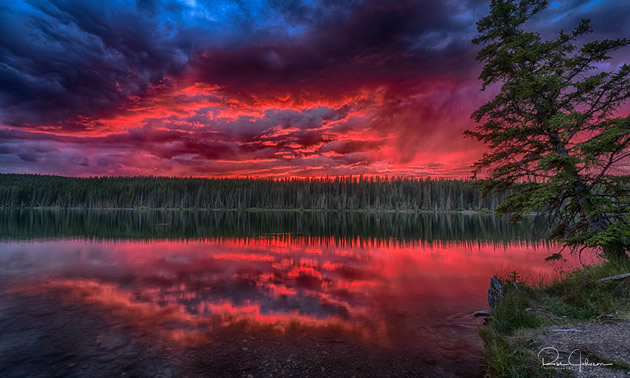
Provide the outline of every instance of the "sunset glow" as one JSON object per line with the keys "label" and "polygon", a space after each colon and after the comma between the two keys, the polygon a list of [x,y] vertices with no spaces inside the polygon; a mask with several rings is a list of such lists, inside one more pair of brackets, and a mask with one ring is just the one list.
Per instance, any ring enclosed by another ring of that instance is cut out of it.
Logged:
{"label": "sunset glow", "polygon": [[[250,2],[160,1],[72,2],[43,0],[14,2],[0,8],[0,172],[46,173],[79,176],[102,175],[129,175],[285,177],[289,176],[364,175],[468,177],[472,162],[479,158],[484,147],[462,135],[464,130],[475,126],[469,117],[473,110],[491,97],[493,90],[481,92],[477,78],[480,68],[474,59],[476,51],[470,41],[475,35],[475,21],[488,11],[488,1],[362,1],[345,4],[336,2]],[[630,27],[623,15],[630,11],[630,2],[564,0],[555,2],[534,20],[539,31],[569,29],[582,17],[592,17],[596,38],[627,34]]]}

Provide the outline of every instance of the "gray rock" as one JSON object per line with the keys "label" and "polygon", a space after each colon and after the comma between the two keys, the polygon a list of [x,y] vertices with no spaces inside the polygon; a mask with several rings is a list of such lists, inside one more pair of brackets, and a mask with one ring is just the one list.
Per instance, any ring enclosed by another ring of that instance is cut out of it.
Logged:
{"label": "gray rock", "polygon": [[489,310],[479,310],[474,313],[474,317],[490,317],[491,315],[491,311]]}
{"label": "gray rock", "polygon": [[492,310],[496,308],[496,307],[504,298],[502,289],[503,285],[496,276],[493,276],[490,281],[490,286],[488,292],[488,302]]}

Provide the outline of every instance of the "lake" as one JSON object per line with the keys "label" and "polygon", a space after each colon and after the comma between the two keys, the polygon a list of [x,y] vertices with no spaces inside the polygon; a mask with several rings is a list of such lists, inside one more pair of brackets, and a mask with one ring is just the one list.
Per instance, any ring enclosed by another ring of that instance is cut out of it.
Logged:
{"label": "lake", "polygon": [[0,376],[9,376],[333,376],[479,376],[482,346],[477,332],[483,321],[472,316],[472,312],[488,308],[486,297],[490,276],[516,271],[526,280],[547,279],[580,264],[576,259],[548,264],[544,259],[560,249],[541,240],[546,231],[530,217],[515,225],[489,215],[469,214],[444,214],[277,212],[16,210],[3,210],[0,215]]}

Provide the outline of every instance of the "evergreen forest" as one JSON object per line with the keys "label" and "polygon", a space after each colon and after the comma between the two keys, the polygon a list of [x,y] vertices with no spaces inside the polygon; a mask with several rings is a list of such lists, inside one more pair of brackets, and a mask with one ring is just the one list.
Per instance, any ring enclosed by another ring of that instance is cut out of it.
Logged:
{"label": "evergreen forest", "polygon": [[129,209],[190,209],[231,210],[260,209],[287,210],[355,210],[432,211],[493,210],[503,198],[491,194],[482,198],[480,191],[471,185],[470,181],[449,179],[415,178],[346,177],[302,179],[196,178],[140,177],[94,177],[84,178],[21,174],[0,174],[0,208],[32,208],[36,207],[55,208]]}

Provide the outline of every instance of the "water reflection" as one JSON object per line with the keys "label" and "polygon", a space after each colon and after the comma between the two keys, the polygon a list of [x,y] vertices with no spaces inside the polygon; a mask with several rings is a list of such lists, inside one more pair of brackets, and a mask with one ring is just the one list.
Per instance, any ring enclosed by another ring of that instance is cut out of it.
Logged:
{"label": "water reflection", "polygon": [[[137,327],[185,345],[212,342],[218,330],[233,327],[240,329],[265,329],[280,334],[293,330],[314,334],[321,330],[334,330],[336,337],[356,340],[383,348],[409,350],[411,345],[422,354],[437,354],[446,361],[465,361],[480,350],[477,328],[480,322],[472,317],[472,312],[487,307],[486,294],[489,279],[494,273],[514,270],[531,279],[550,276],[559,268],[568,269],[577,263],[574,259],[559,266],[544,263],[544,259],[559,248],[531,240],[535,234],[523,232],[524,225],[513,226],[487,217],[452,216],[449,221],[442,217],[413,215],[414,220],[401,222],[430,228],[439,236],[426,239],[409,236],[427,232],[391,223],[383,228],[369,215],[363,215],[378,237],[361,237],[363,230],[351,228],[340,235],[306,234],[294,223],[296,214],[284,214],[289,219],[279,223],[290,228],[286,233],[279,224],[259,222],[250,237],[228,237],[242,232],[240,228],[213,222],[211,229],[192,222],[164,234],[174,236],[170,240],[154,229],[164,218],[153,218],[153,224],[144,224],[145,218],[128,218],[141,229],[125,226],[126,215],[111,222],[104,216],[76,215],[81,222],[69,220],[67,229],[54,222],[57,215],[19,214],[20,221],[4,223],[13,225],[12,231],[2,233],[6,240],[0,243],[0,276],[12,293],[35,295],[56,292],[67,302],[96,305],[107,313],[126,319]],[[124,236],[139,237],[153,231],[153,238],[118,240]],[[483,231],[477,239],[466,227]],[[327,226],[309,225],[308,230],[325,230]],[[175,234],[188,235],[192,233],[200,238],[177,238]],[[92,220],[102,227],[80,223]],[[170,224],[186,219],[174,217]]]}
{"label": "water reflection", "polygon": [[[439,339],[441,325],[467,328],[474,327],[474,321],[468,318],[443,320],[456,315],[467,314],[476,309],[484,309],[488,278],[497,271],[507,271],[511,266],[523,273],[538,277],[551,274],[554,266],[541,263],[549,248],[537,249],[535,245],[515,244],[506,247],[485,243],[474,246],[458,243],[447,243],[443,245],[407,247],[396,244],[386,246],[371,242],[358,245],[312,244],[262,239],[243,239],[222,241],[154,242],[95,242],[76,240],[6,243],[0,245],[0,264],[3,275],[16,277],[20,290],[44,290],[69,289],[69,300],[97,303],[137,319],[139,323],[179,322],[182,329],[194,330],[198,337],[209,336],[214,326],[245,322],[282,331],[291,326],[323,327],[332,325],[382,343],[392,343],[391,337],[405,335],[412,339],[422,338]],[[179,338],[180,332],[174,332],[172,337]]]}
{"label": "water reflection", "polygon": [[541,241],[547,232],[543,227],[537,227],[533,217],[526,217],[521,224],[514,225],[490,215],[473,214],[329,212],[281,212],[193,211],[55,210],[0,210],[0,240],[71,237],[103,239],[188,239],[247,238],[276,236],[281,238],[304,239],[315,238],[316,243],[325,239],[336,242],[348,242],[380,240],[395,240],[399,242],[472,241],[510,242],[517,241]]}

